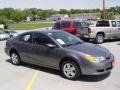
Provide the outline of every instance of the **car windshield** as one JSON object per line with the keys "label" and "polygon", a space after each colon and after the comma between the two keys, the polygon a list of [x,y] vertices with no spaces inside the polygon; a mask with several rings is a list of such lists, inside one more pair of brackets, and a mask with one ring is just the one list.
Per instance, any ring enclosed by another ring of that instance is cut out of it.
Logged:
{"label": "car windshield", "polygon": [[109,21],[98,21],[96,25],[96,27],[106,27],[110,26],[109,23]]}
{"label": "car windshield", "polygon": [[88,25],[84,22],[75,22],[75,27],[77,28],[84,27],[88,27]]}
{"label": "car windshield", "polygon": [[16,31],[12,30],[14,31],[7,31],[10,33],[16,33]]}
{"label": "car windshield", "polygon": [[59,43],[59,44],[63,46],[67,46],[79,44],[83,42],[83,41],[76,37],[68,33],[64,32],[51,32],[53,33],[49,33],[47,34]]}

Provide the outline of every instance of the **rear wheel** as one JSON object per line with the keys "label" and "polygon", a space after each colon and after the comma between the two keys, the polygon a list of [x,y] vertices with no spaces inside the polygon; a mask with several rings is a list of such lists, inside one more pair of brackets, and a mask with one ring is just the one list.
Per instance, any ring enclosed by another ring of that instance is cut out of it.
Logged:
{"label": "rear wheel", "polygon": [[75,62],[71,61],[66,61],[62,63],[61,70],[64,77],[70,80],[76,80],[80,75],[80,71],[79,67]]}
{"label": "rear wheel", "polygon": [[20,65],[21,61],[20,57],[19,56],[16,52],[12,52],[11,54],[11,58],[12,64],[16,65]]}
{"label": "rear wheel", "polygon": [[104,35],[102,34],[97,34],[95,41],[97,44],[102,44],[104,41]]}

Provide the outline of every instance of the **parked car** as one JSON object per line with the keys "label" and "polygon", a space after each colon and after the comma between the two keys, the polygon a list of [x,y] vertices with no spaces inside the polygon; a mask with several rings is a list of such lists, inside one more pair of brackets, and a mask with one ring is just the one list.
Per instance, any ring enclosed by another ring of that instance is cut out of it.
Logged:
{"label": "parked car", "polygon": [[11,58],[11,62],[15,65],[19,65],[21,62],[25,62],[33,64],[51,68],[56,69],[61,71],[64,77],[68,79],[73,80],[77,79],[81,74],[88,75],[99,75],[104,74],[110,72],[114,65],[115,59],[114,61],[114,56],[112,55],[110,51],[109,51],[105,48],[98,45],[88,43],[84,42],[75,36],[66,32],[55,30],[43,30],[39,31],[33,31],[24,33],[20,35],[19,35],[13,39],[7,40],[6,44],[5,51]]}
{"label": "parked car", "polygon": [[19,34],[15,31],[13,30],[8,30],[4,31],[4,32],[9,35],[9,38],[13,38],[17,36]]}
{"label": "parked car", "polygon": [[60,21],[56,21],[58,22],[54,23],[53,29],[62,30],[60,31],[65,31],[72,34],[77,36],[83,39],[80,33],[82,31],[87,31],[88,30],[88,26],[90,26],[85,22],[78,20],[62,20]]}
{"label": "parked car", "polygon": [[83,35],[83,38],[89,39],[93,39],[96,43],[100,44],[104,42],[105,39],[120,39],[120,21],[116,20],[99,20],[101,21],[97,21],[95,26],[91,26],[87,29],[89,30],[81,30],[80,33],[82,37]]}
{"label": "parked car", "polygon": [[2,24],[0,24],[0,30],[4,30],[4,25]]}
{"label": "parked car", "polygon": [[7,34],[2,31],[0,31],[0,40],[5,40],[9,38],[8,34]]}

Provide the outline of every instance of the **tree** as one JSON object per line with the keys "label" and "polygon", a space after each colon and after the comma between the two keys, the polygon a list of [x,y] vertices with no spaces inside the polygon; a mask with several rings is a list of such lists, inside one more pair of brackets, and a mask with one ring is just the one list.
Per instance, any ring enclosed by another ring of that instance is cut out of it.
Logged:
{"label": "tree", "polygon": [[14,10],[13,8],[5,8],[0,11],[0,15],[4,15],[7,19],[11,20],[11,15]]}
{"label": "tree", "polygon": [[69,11],[65,9],[60,9],[59,13],[62,14],[69,14]]}
{"label": "tree", "polygon": [[0,24],[3,24],[5,29],[9,28],[8,27],[8,20],[5,16],[1,15],[0,16]]}
{"label": "tree", "polygon": [[18,23],[19,22],[23,20],[23,16],[21,10],[17,9],[16,9],[12,12],[11,16],[12,20]]}
{"label": "tree", "polygon": [[114,16],[113,18],[113,13],[109,12],[108,12],[106,16],[108,17],[106,18],[112,20],[116,18]]}

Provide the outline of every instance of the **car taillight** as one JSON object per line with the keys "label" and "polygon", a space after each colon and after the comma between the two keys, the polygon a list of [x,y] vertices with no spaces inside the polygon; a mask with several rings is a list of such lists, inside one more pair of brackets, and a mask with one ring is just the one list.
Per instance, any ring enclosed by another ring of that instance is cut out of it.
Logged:
{"label": "car taillight", "polygon": [[91,33],[91,28],[88,28],[88,33]]}
{"label": "car taillight", "polygon": [[112,63],[112,67],[116,66],[115,65],[115,60],[113,60]]}

